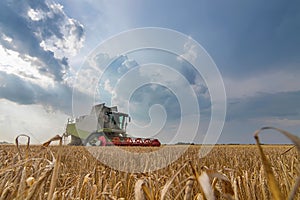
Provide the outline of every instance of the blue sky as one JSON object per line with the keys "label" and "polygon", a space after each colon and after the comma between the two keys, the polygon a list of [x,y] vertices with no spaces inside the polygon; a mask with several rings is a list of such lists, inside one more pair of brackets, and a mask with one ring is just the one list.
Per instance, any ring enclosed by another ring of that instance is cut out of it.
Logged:
{"label": "blue sky", "polygon": [[[123,31],[144,27],[161,27],[175,30],[189,36],[202,45],[214,61],[222,75],[227,97],[227,113],[223,131],[218,141],[220,143],[254,143],[252,132],[263,126],[274,126],[285,129],[299,135],[300,119],[300,66],[300,6],[298,1],[241,1],[237,0],[225,1],[212,0],[208,1],[140,1],[136,0],[118,1],[68,0],[46,1],[5,1],[0,1],[0,132],[1,140],[12,141],[17,134],[29,133],[37,143],[42,142],[53,135],[63,132],[67,118],[72,115],[72,95],[77,73],[87,57],[101,42]],[[161,125],[161,121],[166,120],[165,124],[157,136],[163,141],[172,136],[173,127],[178,121],[178,102],[173,93],[162,86],[149,85],[138,89],[132,96],[131,101],[133,107],[130,111],[137,124],[148,124],[152,114],[154,119],[150,131],[155,131]],[[202,142],[202,133],[206,130],[211,111],[207,86],[191,67],[183,64],[175,68],[188,80],[196,92],[201,115],[200,130],[194,142]],[[116,93],[112,88],[116,73],[117,67],[126,71],[128,66],[137,66],[144,60],[138,60],[133,53],[124,57],[114,58],[119,64],[111,68],[110,81],[99,83],[99,101],[107,101],[113,97],[122,108],[122,92]],[[273,143],[284,143],[288,141],[277,134],[266,133],[263,141]],[[81,88],[77,92],[84,98],[90,95],[89,86],[85,84],[84,80],[80,80]],[[143,136],[142,129],[129,127],[129,130]],[[148,116],[149,108],[155,104],[166,105],[164,111],[155,105]],[[156,57],[158,61],[160,55],[148,53],[149,59]],[[182,88],[181,83],[177,82],[173,87]]]}

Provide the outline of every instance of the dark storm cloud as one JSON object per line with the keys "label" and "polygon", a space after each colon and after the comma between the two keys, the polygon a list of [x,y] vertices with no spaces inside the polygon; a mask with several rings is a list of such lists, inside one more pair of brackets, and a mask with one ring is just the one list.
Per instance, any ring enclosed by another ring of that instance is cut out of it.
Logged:
{"label": "dark storm cloud", "polygon": [[[19,104],[27,105],[34,104],[38,104],[43,106],[49,111],[54,111],[58,110],[70,115],[72,114],[72,102],[73,88],[66,84],[60,83],[55,83],[54,85],[44,88],[36,84],[27,81],[13,74],[9,74],[0,71],[0,99],[4,98]],[[79,91],[76,91],[76,97],[80,98],[83,101],[89,97],[85,94]]]}
{"label": "dark storm cloud", "polygon": [[[134,13],[135,21],[135,26],[153,26],[164,27],[174,29],[189,35],[200,43],[208,52],[219,68],[222,74],[238,78],[244,78],[262,71],[271,70],[275,70],[279,68],[289,68],[292,70],[298,67],[295,63],[300,63],[300,1],[295,0],[287,1],[278,0],[270,1],[253,0],[251,1],[229,0],[225,1],[220,0],[204,1],[179,1],[167,0],[162,2],[158,6],[150,1],[146,2],[136,1],[136,5],[130,13]],[[140,7],[155,11],[155,16],[148,12],[144,12]],[[180,14],[177,13],[180,9]]]}
{"label": "dark storm cloud", "polygon": [[[84,33],[83,26],[77,21],[66,16],[60,5],[49,0],[41,1],[30,1],[6,0],[0,2],[0,45],[6,50],[11,50],[17,52],[19,57],[25,61],[31,63],[31,66],[36,68],[41,75],[46,75],[55,81],[47,87],[41,87],[37,81],[43,81],[43,76],[39,77],[19,70],[23,66],[9,66],[9,68],[15,68],[16,75],[0,70],[0,98],[6,99],[21,104],[38,104],[42,105],[49,110],[59,110],[71,114],[72,88],[63,80],[65,74],[68,73],[69,66],[67,54],[71,51],[78,51],[76,44],[83,41]],[[47,46],[43,46],[42,43],[48,43]],[[28,12],[33,12],[31,17]],[[34,58],[29,60],[28,56]],[[68,45],[68,41],[73,44]],[[4,67],[6,63],[1,63]]]}
{"label": "dark storm cloud", "polygon": [[271,94],[265,93],[261,93],[255,96],[250,97],[246,98],[233,100],[229,100],[227,115],[227,121],[236,120],[255,119],[271,118],[275,117],[281,119],[299,119],[300,115],[300,91],[296,91],[294,92],[282,92]]}
{"label": "dark storm cloud", "polygon": [[296,63],[300,63],[299,51],[300,53],[300,14],[299,10],[300,6],[300,2],[295,0],[289,1],[281,1],[277,0],[270,2],[256,0],[254,1],[243,1],[233,0],[231,1],[218,1],[218,6],[206,5],[202,5],[203,17],[200,23],[203,22],[203,26],[201,29],[204,33],[213,32],[212,36],[203,35],[199,42],[205,43],[205,46],[216,62],[222,73],[238,78],[242,78],[262,72],[272,71],[284,68],[288,70],[294,70],[298,68]]}
{"label": "dark storm cloud", "polygon": [[[168,66],[182,75],[194,90],[197,97],[201,114],[206,113],[208,117],[210,114],[211,104],[208,89],[203,79],[192,65],[185,60],[181,61],[177,61],[177,55],[171,54],[163,54],[165,51],[148,49],[143,52],[138,52],[142,58],[141,63],[140,63],[126,55],[122,55],[114,59],[103,74],[100,84],[100,94],[105,91],[105,81],[109,80],[110,85],[113,89],[118,80],[121,79],[124,74],[134,67],[138,67],[146,63],[156,62],[159,63],[163,61]],[[170,90],[162,85],[154,84],[147,84],[136,90],[132,95],[130,101],[135,104],[137,110],[136,114],[141,118],[144,118],[150,107],[156,104],[162,105],[166,110],[168,117],[172,119],[178,119],[181,115],[180,106],[176,95]],[[174,83],[178,90],[184,89],[184,86],[177,82]],[[106,95],[102,95],[101,99],[102,101],[111,102],[105,99]],[[123,98],[119,93],[117,98]],[[154,71],[159,68],[153,68]]]}
{"label": "dark storm cloud", "polygon": [[[169,119],[173,120],[178,119],[182,116],[181,110],[180,103],[177,96],[168,88],[161,85],[155,84],[150,83],[141,87],[134,91],[130,99],[130,103],[134,103],[136,111],[132,112],[133,118],[144,118],[144,117],[148,118],[150,117],[145,115],[152,106],[157,104],[162,106],[164,108]],[[201,93],[198,97],[199,110],[201,115],[204,114],[208,117],[210,116],[211,104],[210,99],[206,97]],[[193,114],[192,112],[188,114]],[[193,109],[196,111],[196,108]]]}
{"label": "dark storm cloud", "polygon": [[35,91],[33,87],[28,83],[21,80],[18,76],[14,75],[9,75],[4,72],[0,72],[0,98],[4,98],[9,100],[15,102],[22,104],[31,104],[35,103],[34,101]]}
{"label": "dark storm cloud", "polygon": [[[69,67],[65,57],[61,58],[56,58],[53,51],[46,50],[40,46],[41,42],[52,37],[58,38],[64,40],[64,34],[61,29],[71,32],[67,34],[74,34],[78,40],[81,40],[83,36],[83,27],[73,19],[74,24],[67,24],[66,23],[66,27],[62,27],[61,21],[67,19],[63,12],[55,11],[51,11],[48,4],[42,1],[19,1],[15,0],[13,1],[0,1],[0,30],[2,34],[12,39],[12,42],[7,42],[1,37],[0,41],[4,48],[18,52],[21,58],[27,55],[38,58],[39,64],[37,67],[40,73],[51,77],[57,81],[62,81],[65,72]],[[42,12],[50,12],[50,16],[40,20],[30,20],[27,13],[30,8],[38,9]],[[67,26],[74,26],[73,28],[67,27]]]}
{"label": "dark storm cloud", "polygon": [[43,88],[38,85],[24,80],[17,76],[13,74],[9,74],[0,71],[0,99],[3,98],[15,102],[19,104],[39,104],[44,106],[48,109],[55,110],[60,110],[68,114],[72,113],[71,112],[72,90],[68,85],[57,83],[53,86],[47,88]]}
{"label": "dark storm cloud", "polygon": [[147,113],[150,107],[156,104],[162,105],[166,110],[166,114],[167,114],[169,119],[170,118],[175,119],[180,117],[181,116],[180,105],[174,93],[167,88],[160,85],[154,84],[148,84],[136,90],[132,95],[130,101],[131,102],[135,104],[137,108],[140,112],[135,114]]}

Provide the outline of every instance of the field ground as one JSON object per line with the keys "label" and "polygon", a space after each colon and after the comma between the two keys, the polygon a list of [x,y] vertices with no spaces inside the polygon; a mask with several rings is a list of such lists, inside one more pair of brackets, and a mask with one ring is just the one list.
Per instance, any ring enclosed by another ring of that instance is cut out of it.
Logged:
{"label": "field ground", "polygon": [[[166,167],[152,172],[147,172],[146,166],[153,166],[157,164],[152,162],[164,162],[173,155],[180,146],[164,146],[168,153],[153,161],[150,157],[145,163],[139,163],[145,166],[145,171],[141,173],[128,173],[115,170],[103,164],[88,152],[85,147],[61,146],[52,146],[45,148],[38,146],[30,146],[29,152],[24,145],[19,150],[13,145],[0,145],[0,199],[123,199],[203,199],[203,192],[209,200],[209,192],[218,199],[238,199],[242,200],[253,199],[273,199],[269,191],[269,186],[258,149],[256,145],[216,145],[206,157],[199,158],[199,145],[190,146],[186,152],[177,160]],[[263,149],[272,166],[275,178],[283,195],[287,197],[300,173],[299,155],[295,147],[287,152],[291,145],[263,145]],[[122,149],[141,153],[151,151],[157,152],[157,148],[145,147],[123,147]],[[111,147],[100,147],[101,151],[110,152]],[[201,183],[211,184],[206,190]],[[129,165],[132,161],[123,161],[123,165]],[[300,199],[299,191],[294,199]],[[113,155],[109,159],[113,159]]]}

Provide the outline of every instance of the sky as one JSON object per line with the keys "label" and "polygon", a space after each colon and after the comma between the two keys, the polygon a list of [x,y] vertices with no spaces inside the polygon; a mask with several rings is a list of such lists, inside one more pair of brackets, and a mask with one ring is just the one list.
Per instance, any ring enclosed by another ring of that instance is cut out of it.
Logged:
{"label": "sky", "polygon": [[[99,72],[103,75],[100,80],[94,71],[89,71],[85,66],[99,45],[125,31],[146,27],[157,27],[177,31],[191,38],[202,46],[216,65],[224,83],[226,94],[226,116],[222,133],[210,136],[216,138],[218,143],[254,143],[253,132],[264,126],[273,126],[287,130],[299,136],[300,118],[300,5],[299,1],[262,1],[258,0],[248,1],[230,0],[226,1],[216,0],[203,1],[193,0],[189,1],[169,0],[162,1],[132,0],[125,1],[105,0],[46,0],[32,1],[2,0],[0,7],[0,141],[12,142],[18,134],[25,133],[32,137],[33,143],[42,143],[57,134],[63,134],[68,118],[84,114],[84,110],[74,112],[74,94],[82,100],[95,98],[97,102],[118,105],[120,111],[129,112],[133,120],[128,126],[128,132],[134,136],[159,138],[163,142],[192,142],[186,138],[193,137],[193,142],[201,144],[207,130],[213,107],[210,86],[191,64],[168,52],[146,49],[108,58],[105,54],[99,56],[97,62],[111,62],[108,70]],[[176,98],[176,91],[183,91],[188,87],[192,88],[197,102],[196,106],[191,102],[185,113],[180,112],[181,101],[190,101],[188,97],[182,100]],[[279,134],[266,131],[261,142],[270,143],[285,143],[290,142]],[[186,127],[186,134],[172,140],[182,117],[191,122]],[[193,111],[200,109],[199,131],[193,136],[192,129],[196,120]],[[125,90],[141,80],[146,80],[150,83],[129,91]],[[166,69],[160,65],[147,66],[147,63],[159,63],[170,67]],[[123,82],[119,88],[114,87],[122,78]],[[133,76],[124,77],[131,70]],[[91,79],[96,80],[95,85],[90,85]],[[158,84],[160,77],[166,81]],[[172,74],[163,70],[170,70],[171,65]]]}

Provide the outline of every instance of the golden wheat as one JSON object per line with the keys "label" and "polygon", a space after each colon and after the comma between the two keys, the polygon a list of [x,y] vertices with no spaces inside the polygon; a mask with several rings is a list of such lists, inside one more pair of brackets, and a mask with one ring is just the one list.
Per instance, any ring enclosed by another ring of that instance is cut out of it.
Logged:
{"label": "golden wheat", "polygon": [[[85,147],[63,146],[49,146],[50,142],[43,146],[11,145],[0,145],[0,199],[92,199],[112,199],[117,200],[126,199],[147,199],[151,200],[160,199],[228,199],[232,200],[263,199],[300,199],[298,190],[300,182],[300,166],[298,148],[290,148],[294,145],[261,145],[256,133],[257,145],[216,145],[206,157],[199,158],[199,151],[201,147],[197,145],[191,146],[180,158],[163,169],[155,171],[135,174],[116,171],[101,163],[87,151]],[[155,148],[127,147],[121,147],[129,151],[140,152],[155,151]],[[176,146],[165,146],[170,154],[180,147]],[[150,159],[144,166],[156,165]],[[62,140],[58,136],[51,140]],[[165,162],[163,156],[161,162]]]}

